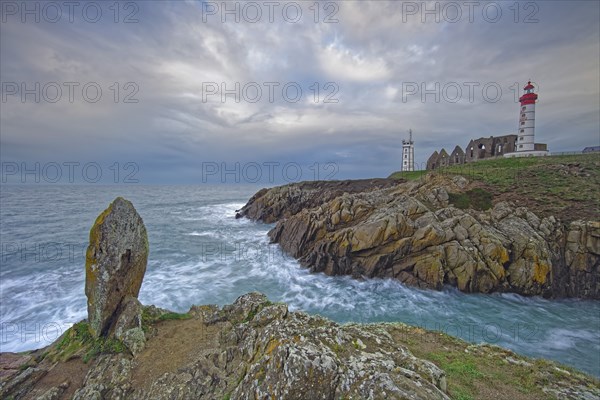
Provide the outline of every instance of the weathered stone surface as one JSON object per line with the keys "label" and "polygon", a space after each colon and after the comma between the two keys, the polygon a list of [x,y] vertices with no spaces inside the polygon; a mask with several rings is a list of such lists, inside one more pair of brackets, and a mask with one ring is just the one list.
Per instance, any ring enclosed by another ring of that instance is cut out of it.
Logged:
{"label": "weathered stone surface", "polygon": [[306,208],[317,207],[325,201],[332,199],[346,193],[357,193],[375,187],[379,188],[396,186],[403,181],[388,179],[367,179],[363,180],[339,181],[319,181],[303,182],[293,185],[282,186],[270,189],[263,189],[256,193],[241,210],[237,212],[236,218],[245,217],[269,223],[275,222],[281,218],[286,218]]}
{"label": "weathered stone surface", "polygon": [[[484,345],[471,345],[435,332],[429,332],[399,323],[361,324],[355,323],[340,325],[319,316],[313,316],[300,312],[289,312],[286,304],[269,302],[261,293],[250,293],[238,298],[233,304],[219,308],[215,306],[193,306],[186,320],[160,322],[156,334],[140,352],[101,355],[89,362],[85,376],[77,385],[71,384],[73,399],[140,400],[205,399],[396,399],[447,400],[450,381],[443,369],[432,362],[415,356],[407,347],[407,343],[425,341],[424,348],[427,353],[433,337],[440,337],[446,350],[457,356],[472,354],[505,373],[514,368],[525,368],[530,375],[521,378],[527,381],[527,392],[535,390],[527,399],[539,398],[544,392],[549,399],[591,399],[600,396],[600,387],[597,380],[573,370],[567,371],[550,362],[528,359],[496,346]],[[56,375],[55,369],[64,368],[62,363],[45,360],[0,386],[1,398],[32,398],[33,393],[44,393],[45,400],[58,398],[68,385],[46,387],[38,377]],[[162,310],[148,307],[147,312],[163,315]],[[187,347],[177,348],[182,343],[187,343]],[[519,382],[513,382],[517,388],[521,388]]]}
{"label": "weathered stone surface", "polygon": [[[85,290],[88,300],[88,318],[91,329],[94,335],[115,335],[120,336],[126,330],[139,324],[131,314],[136,305],[125,299],[130,298],[136,299],[140,289],[146,268],[148,256],[148,242],[146,230],[141,218],[131,203],[120,197],[113,201],[107,209],[99,215],[90,231],[90,242],[86,255],[86,281]],[[129,316],[126,321],[119,317],[126,308]]]}
{"label": "weathered stone surface", "polygon": [[5,353],[0,353],[0,384],[5,382],[19,373],[21,368],[26,365],[32,360],[32,356],[24,354],[11,353],[7,352]]}
{"label": "weathered stone surface", "polygon": [[362,192],[345,193],[333,198],[328,195],[319,203],[317,194],[311,194],[311,201],[301,209],[290,199],[292,212],[286,212],[281,193],[295,193],[294,198],[302,198],[302,188],[294,184],[259,192],[244,208],[253,211],[246,215],[260,219],[266,214],[268,223],[280,217],[275,228],[269,232],[270,239],[313,271],[334,275],[394,278],[410,285],[439,290],[445,285],[452,285],[465,292],[513,292],[525,295],[541,295],[547,297],[571,297],[600,298],[599,223],[577,221],[567,228],[553,217],[541,218],[525,208],[502,202],[487,211],[461,210],[450,205],[448,193],[460,193],[470,188],[464,177],[428,176],[420,181],[413,181],[390,187],[365,187]]}
{"label": "weathered stone surface", "polygon": [[145,345],[146,341],[146,337],[144,331],[140,328],[133,328],[124,332],[124,333],[121,339],[125,345],[133,355],[139,354],[143,349]]}
{"label": "weathered stone surface", "polygon": [[118,354],[114,355],[103,355],[96,360],[92,368],[88,371],[82,387],[76,391],[73,400],[104,399],[126,399],[130,398],[128,394],[131,390],[131,380],[132,360],[124,354]]}
{"label": "weathered stone surface", "polygon": [[8,376],[0,382],[0,397],[5,399],[7,394],[9,394],[15,398],[22,398],[33,389],[36,384],[41,379],[47,374],[47,370],[42,368],[30,367],[11,376]]}
{"label": "weathered stone surface", "polygon": [[130,385],[133,366],[124,356],[102,357],[88,374],[83,387],[76,394],[75,399],[93,398],[114,399],[118,398],[141,399],[186,399],[209,398],[254,399],[258,398],[313,399],[353,398],[370,399],[388,398],[393,399],[447,399],[445,373],[432,363],[416,358],[405,348],[393,341],[390,335],[382,327],[353,325],[341,326],[320,317],[288,312],[286,304],[272,304],[263,294],[251,293],[237,299],[234,304],[225,307],[221,310],[209,308],[193,308],[196,316],[209,321],[214,313],[220,314],[221,335],[217,338],[218,347],[209,349],[200,357],[180,366],[176,372],[167,372],[144,388],[135,388]]}
{"label": "weathered stone surface", "polygon": [[593,297],[600,289],[600,221],[576,221],[571,223],[567,231],[564,256],[567,269],[564,273],[566,276],[564,287],[567,295],[577,297]]}
{"label": "weathered stone surface", "polygon": [[64,391],[68,388],[69,384],[68,382],[63,382],[63,383],[55,387],[48,389],[45,393],[40,396],[35,399],[37,400],[58,400],[62,398]]}
{"label": "weathered stone surface", "polygon": [[119,312],[116,316],[109,335],[111,335],[120,340],[124,339],[126,331],[133,329],[141,329],[142,325],[142,311],[143,307],[136,297],[128,296],[122,300]]}

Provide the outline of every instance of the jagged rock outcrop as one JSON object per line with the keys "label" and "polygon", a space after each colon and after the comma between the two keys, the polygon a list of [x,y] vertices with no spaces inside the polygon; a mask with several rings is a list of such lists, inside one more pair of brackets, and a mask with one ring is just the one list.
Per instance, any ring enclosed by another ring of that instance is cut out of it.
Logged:
{"label": "jagged rock outcrop", "polygon": [[[61,355],[60,340],[49,348],[32,353],[27,365],[9,379],[0,381],[0,394],[5,398],[43,398],[48,399],[71,398],[76,400],[99,399],[167,400],[176,399],[394,399],[450,400],[449,387],[452,383],[442,369],[432,362],[413,355],[405,343],[420,344],[423,340],[426,353],[436,349],[452,353],[451,357],[465,357],[466,366],[474,359],[484,360],[480,366],[515,377],[515,381],[496,381],[500,385],[515,385],[521,393],[532,393],[524,398],[587,399],[600,396],[600,389],[597,380],[573,370],[565,370],[550,362],[539,363],[495,346],[469,344],[442,334],[398,323],[339,325],[321,317],[298,312],[290,312],[285,304],[271,302],[261,293],[252,293],[239,297],[233,304],[220,308],[216,306],[193,306],[183,319],[168,320],[169,312],[150,306],[145,309],[146,331],[150,332],[147,346],[137,355],[127,353],[103,354],[85,364],[74,358],[56,363],[52,357]],[[82,378],[68,374],[74,363],[81,370]],[[520,380],[527,383],[527,392],[520,385]],[[14,364],[18,361],[13,357],[7,361]]]}
{"label": "jagged rock outcrop", "polygon": [[[148,244],[142,221],[128,201],[118,198],[101,215],[92,229],[86,267],[93,275],[90,283],[101,282],[99,288],[86,285],[86,293],[94,305],[104,305],[98,312],[92,308],[91,316],[103,315],[108,306],[116,304],[107,320],[99,318],[76,324],[48,347],[25,354],[0,353],[0,397],[8,399],[78,400],[97,399],[169,400],[180,399],[400,399],[447,400],[461,392],[451,393],[447,372],[422,355],[430,355],[439,363],[449,355],[448,371],[461,374],[464,367],[472,374],[489,379],[502,375],[482,392],[487,397],[510,391],[529,394],[526,399],[549,398],[590,399],[600,397],[600,386],[597,380],[575,370],[567,370],[551,362],[531,360],[495,346],[471,345],[441,333],[397,323],[339,325],[322,317],[289,311],[286,304],[271,302],[259,292],[240,296],[231,306],[194,306],[185,314],[177,314],[153,306],[141,307],[136,298],[146,264]],[[297,234],[324,239],[330,233],[322,227],[320,216],[328,216],[326,224],[348,228],[358,221],[366,222],[354,233],[347,229],[338,234],[346,247],[352,247],[368,259],[370,246],[387,243],[390,238],[408,237],[396,250],[407,244],[427,251],[432,240],[439,247],[451,240],[464,247],[467,241],[478,249],[480,261],[487,265],[488,258],[500,264],[507,256],[498,249],[510,242],[503,234],[525,230],[534,225],[547,236],[555,232],[555,221],[541,221],[523,209],[513,216],[509,207],[498,205],[493,212],[468,217],[450,206],[433,213],[416,198],[403,195],[394,200],[396,192],[392,189],[386,198],[386,193],[346,195],[333,199],[330,206],[311,211],[301,211],[288,219],[300,221],[316,212],[306,226],[298,225]],[[574,260],[590,248],[597,251],[597,224],[572,225],[571,243],[585,243],[585,247],[570,245],[568,254]],[[442,190],[422,201],[442,204],[448,201]],[[536,248],[523,245],[519,250],[538,263]],[[507,226],[497,232],[486,227],[491,219]],[[514,266],[520,278],[530,269],[527,262]],[[376,210],[371,206],[385,200],[390,207]],[[454,239],[447,238],[445,226],[454,227]],[[535,278],[548,275],[543,268]],[[323,258],[323,265],[338,265]],[[429,280],[427,275],[417,275],[417,279]],[[113,282],[115,276],[130,280]],[[133,265],[138,273],[123,268]],[[451,184],[461,186],[465,183],[459,180]],[[441,221],[458,219],[445,225]],[[464,256],[457,250],[456,260]],[[473,360],[485,360],[476,366]],[[287,234],[285,228],[277,234]]]}
{"label": "jagged rock outcrop", "polygon": [[[540,218],[525,208],[502,202],[485,211],[455,208],[450,203],[450,194],[463,193],[473,186],[464,177],[428,176],[424,180],[409,182],[386,188],[368,188],[362,192],[344,193],[331,199],[327,195],[320,204],[316,193],[311,196],[311,204],[319,204],[299,210],[292,198],[302,198],[301,188],[291,185],[258,192],[245,207],[255,217],[267,216],[267,222],[279,217],[276,227],[269,232],[270,238],[312,271],[335,275],[393,278],[410,285],[439,290],[446,284],[454,286],[465,292],[512,292],[524,295],[541,295],[547,297],[569,297],[600,298],[600,239],[598,222],[574,222],[567,228],[553,217]],[[282,198],[281,193],[295,193],[293,197]],[[293,206],[285,210],[286,199]]]}
{"label": "jagged rock outcrop", "polygon": [[137,299],[146,268],[148,256],[148,239],[144,223],[131,202],[118,197],[99,215],[90,231],[90,242],[86,255],[86,277],[85,292],[88,299],[88,320],[92,334],[96,336],[115,337],[130,343],[133,349],[138,349],[141,329],[141,304]]}
{"label": "jagged rock outcrop", "polygon": [[[190,319],[182,322],[183,328],[174,330],[178,336],[156,334],[150,338],[149,346],[136,357],[125,353],[100,355],[89,367],[81,385],[72,395],[74,400],[101,399],[257,399],[328,399],[349,398],[372,399],[431,399],[448,400],[445,372],[431,362],[414,357],[407,348],[395,341],[384,325],[339,325],[321,317],[298,312],[289,312],[285,304],[269,302],[261,293],[250,293],[237,299],[234,304],[220,308],[213,306],[192,307],[189,313]],[[19,392],[24,396],[50,395],[61,392],[61,387],[43,387],[36,382],[16,377],[10,391],[3,391],[3,395]],[[50,375],[58,365],[42,361],[35,367]],[[185,342],[190,348],[174,350],[169,349],[168,345]],[[176,367],[168,367],[172,361]]]}
{"label": "jagged rock outcrop", "polygon": [[262,189],[253,196],[243,208],[237,211],[236,218],[247,217],[254,220],[259,220],[266,223],[272,223],[282,218],[286,218],[304,209],[317,207],[321,204],[345,193],[357,193],[376,188],[394,187],[403,181],[388,179],[365,179],[363,180],[329,181],[319,181],[301,182],[296,184],[281,186],[270,189]]}

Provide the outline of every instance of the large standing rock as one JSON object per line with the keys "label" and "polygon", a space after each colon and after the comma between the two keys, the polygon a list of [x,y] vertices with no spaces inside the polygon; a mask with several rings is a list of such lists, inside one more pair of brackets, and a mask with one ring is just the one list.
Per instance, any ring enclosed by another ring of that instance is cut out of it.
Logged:
{"label": "large standing rock", "polygon": [[88,299],[88,319],[91,330],[95,336],[115,336],[121,340],[129,329],[141,328],[141,306],[137,298],[145,272],[148,258],[148,243],[147,234],[143,221],[130,201],[118,197],[99,215],[90,231],[90,242],[86,255],[86,279],[85,292]]}

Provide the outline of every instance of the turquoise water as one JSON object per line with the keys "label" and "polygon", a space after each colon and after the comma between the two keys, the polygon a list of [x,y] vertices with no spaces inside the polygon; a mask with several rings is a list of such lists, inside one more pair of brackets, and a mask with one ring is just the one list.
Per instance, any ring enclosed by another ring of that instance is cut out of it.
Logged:
{"label": "turquoise water", "polygon": [[147,226],[150,244],[149,264],[140,294],[141,302],[183,312],[193,304],[228,304],[241,294],[256,290],[265,293],[271,300],[288,302],[291,309],[320,314],[339,322],[401,321],[431,329],[441,330],[469,341],[493,343],[526,355],[552,359],[600,376],[600,302],[575,300],[552,301],[509,294],[495,295],[466,295],[452,289],[439,292],[410,288],[389,280],[356,281],[346,277],[329,277],[322,274],[310,274],[275,245],[269,244],[266,234],[272,225],[234,219],[235,212],[260,188],[257,186],[2,186],[0,193],[0,240],[1,244],[0,293],[0,351],[20,351],[46,346],[71,324],[86,317],[86,299],[84,293],[84,258],[89,229],[97,216],[116,196],[124,196],[133,202]]}

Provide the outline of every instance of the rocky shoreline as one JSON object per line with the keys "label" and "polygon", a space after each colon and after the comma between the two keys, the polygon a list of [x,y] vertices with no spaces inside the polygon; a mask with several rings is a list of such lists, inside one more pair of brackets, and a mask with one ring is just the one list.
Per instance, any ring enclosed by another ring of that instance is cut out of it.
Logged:
{"label": "rocky shoreline", "polygon": [[83,334],[88,325],[80,322],[48,348],[20,354],[0,353],[0,395],[3,399],[76,400],[101,399],[213,399],[217,400],[230,399],[457,399],[461,398],[510,400],[525,399],[596,399],[600,394],[600,381],[575,370],[549,361],[526,358],[496,346],[470,344],[441,333],[428,331],[400,323],[350,324],[339,325],[324,318],[290,311],[285,304],[271,302],[261,293],[250,293],[239,298],[231,305],[220,308],[214,305],[193,306],[187,314],[178,314],[146,305],[143,312],[145,339],[143,350],[132,352],[127,347],[106,349],[92,356],[93,342],[86,341]]}
{"label": "rocky shoreline", "polygon": [[[413,181],[385,180],[325,182],[307,182],[260,190],[236,215],[267,223],[278,222],[268,235],[271,239],[312,271],[335,275],[350,275],[357,278],[394,278],[408,285],[438,290],[447,284],[469,293],[511,292],[527,296],[543,296],[549,298],[571,297],[593,299],[600,299],[600,222],[578,220],[565,224],[553,216],[541,217],[526,208],[502,201],[494,204],[476,184],[460,176],[427,175],[422,179]],[[455,207],[452,202],[463,205],[462,209]]]}
{"label": "rocky shoreline", "polygon": [[[263,294],[254,292],[239,297],[233,304],[220,307],[214,305],[194,306],[184,315],[139,303],[137,296],[145,273],[149,249],[146,230],[133,205],[125,199],[117,198],[97,219],[91,230],[86,260],[86,295],[88,299],[88,319],[74,325],[49,347],[22,353],[0,353],[0,397],[7,400],[116,399],[217,399],[415,399],[432,400],[494,398],[499,400],[570,399],[592,400],[600,397],[600,381],[574,369],[543,360],[534,360],[495,346],[470,344],[445,334],[397,323],[359,324],[338,324],[319,316],[289,311],[286,304],[270,302]],[[335,192],[350,185],[345,183],[330,189],[320,186],[303,201],[316,201],[322,193],[341,203]],[[383,183],[378,190],[395,190],[396,184]],[[340,210],[340,222],[348,220]],[[286,213],[282,207],[273,210]]]}

